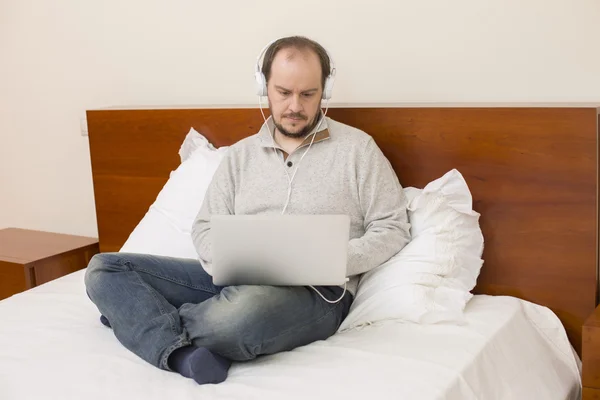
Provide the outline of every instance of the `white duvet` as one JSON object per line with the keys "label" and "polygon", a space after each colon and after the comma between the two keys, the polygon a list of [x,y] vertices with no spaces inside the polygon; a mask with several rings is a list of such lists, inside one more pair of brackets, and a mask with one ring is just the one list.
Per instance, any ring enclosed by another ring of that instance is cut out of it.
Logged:
{"label": "white duvet", "polygon": [[251,362],[234,364],[225,384],[198,386],[192,381],[149,365],[122,347],[111,331],[100,324],[98,312],[85,295],[82,270],[0,302],[0,400],[52,399],[61,400],[158,399],[162,400],[213,399],[457,399],[577,399],[581,396],[580,365],[556,316],[546,308],[510,297],[476,296],[467,304],[465,325],[419,325],[390,321],[337,334],[326,341],[318,342],[289,352],[261,358]]}

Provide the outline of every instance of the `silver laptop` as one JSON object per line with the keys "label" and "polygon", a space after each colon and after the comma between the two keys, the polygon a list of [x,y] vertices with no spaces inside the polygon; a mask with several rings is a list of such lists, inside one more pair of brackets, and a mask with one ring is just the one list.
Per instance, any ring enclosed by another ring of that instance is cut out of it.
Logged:
{"label": "silver laptop", "polygon": [[346,280],[347,253],[349,240],[350,218],[345,215],[229,215],[211,217],[212,258],[213,258],[212,272],[214,284],[221,286],[236,285],[263,285],[286,286],[325,285],[343,285]]}

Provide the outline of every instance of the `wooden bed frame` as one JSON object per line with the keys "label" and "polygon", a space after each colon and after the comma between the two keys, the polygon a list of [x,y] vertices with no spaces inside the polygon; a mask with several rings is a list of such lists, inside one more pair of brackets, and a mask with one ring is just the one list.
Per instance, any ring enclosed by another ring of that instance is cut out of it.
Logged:
{"label": "wooden bed frame", "polygon": [[[485,238],[484,265],[474,293],[514,296],[549,307],[559,316],[575,349],[581,354],[581,332],[584,319],[593,312],[597,303],[598,195],[598,107],[523,106],[519,107],[425,107],[331,108],[328,115],[337,120],[357,127],[372,135],[392,164],[403,186],[421,187],[455,167],[463,174],[473,194],[475,210],[481,213],[481,225]],[[192,126],[217,146],[230,145],[242,138],[257,132],[263,121],[257,108],[190,109],[119,109],[95,110],[87,112],[95,199],[101,252],[117,251],[143,216],[168,178],[180,162],[178,151],[185,135]]]}

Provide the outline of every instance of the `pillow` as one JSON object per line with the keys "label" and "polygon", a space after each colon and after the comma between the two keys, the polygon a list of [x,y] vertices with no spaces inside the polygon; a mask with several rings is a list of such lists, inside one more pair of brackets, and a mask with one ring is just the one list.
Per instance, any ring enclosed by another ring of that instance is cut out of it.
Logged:
{"label": "pillow", "polygon": [[192,224],[200,208],[209,184],[228,147],[223,147],[216,149],[201,135],[192,128],[181,147],[180,154],[184,160],[175,171],[171,172],[169,179],[160,192],[156,199],[140,222],[132,232],[120,251],[125,252],[138,253],[188,258],[198,258],[197,254],[191,238],[191,230]]}
{"label": "pillow", "polygon": [[192,127],[186,136],[179,150],[181,162],[183,162],[188,159],[195,149],[200,148],[215,150],[215,148],[204,136],[199,133]]}
{"label": "pillow", "polygon": [[362,276],[349,314],[340,327],[342,331],[384,320],[399,320],[418,323],[462,322],[464,308],[472,296],[470,292],[474,287],[482,266],[483,237],[479,224],[479,214],[472,209],[472,198],[465,180],[457,170],[453,169],[440,178],[430,183],[423,189],[405,188],[412,239],[400,252],[380,266]]}
{"label": "pillow", "polygon": [[162,256],[197,259],[198,256],[192,241],[191,235],[176,228],[168,218],[156,209],[151,207],[130,235],[126,242],[119,251],[127,253],[134,253],[149,254]]}

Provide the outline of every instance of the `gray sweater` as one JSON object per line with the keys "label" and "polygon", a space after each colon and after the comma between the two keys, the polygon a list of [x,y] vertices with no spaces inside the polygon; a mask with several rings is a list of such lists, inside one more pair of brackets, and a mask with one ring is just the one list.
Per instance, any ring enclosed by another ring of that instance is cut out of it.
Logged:
{"label": "gray sweater", "polygon": [[[350,278],[347,289],[355,295],[360,275],[382,264],[406,245],[411,240],[404,194],[395,172],[371,136],[352,127],[326,117],[308,152],[300,164],[293,180],[291,195],[286,214],[347,214],[351,220],[347,273]],[[192,237],[200,259],[207,273],[211,274],[211,263],[210,216],[228,214],[246,215],[263,214],[281,214],[287,199],[289,182],[280,159],[284,151],[276,144],[277,154],[273,149],[273,142],[267,128],[264,124],[259,133],[244,139],[231,146],[215,173],[192,229]],[[309,145],[311,137],[306,139],[285,161],[290,177]],[[267,122],[273,132],[273,121],[269,118]]]}

